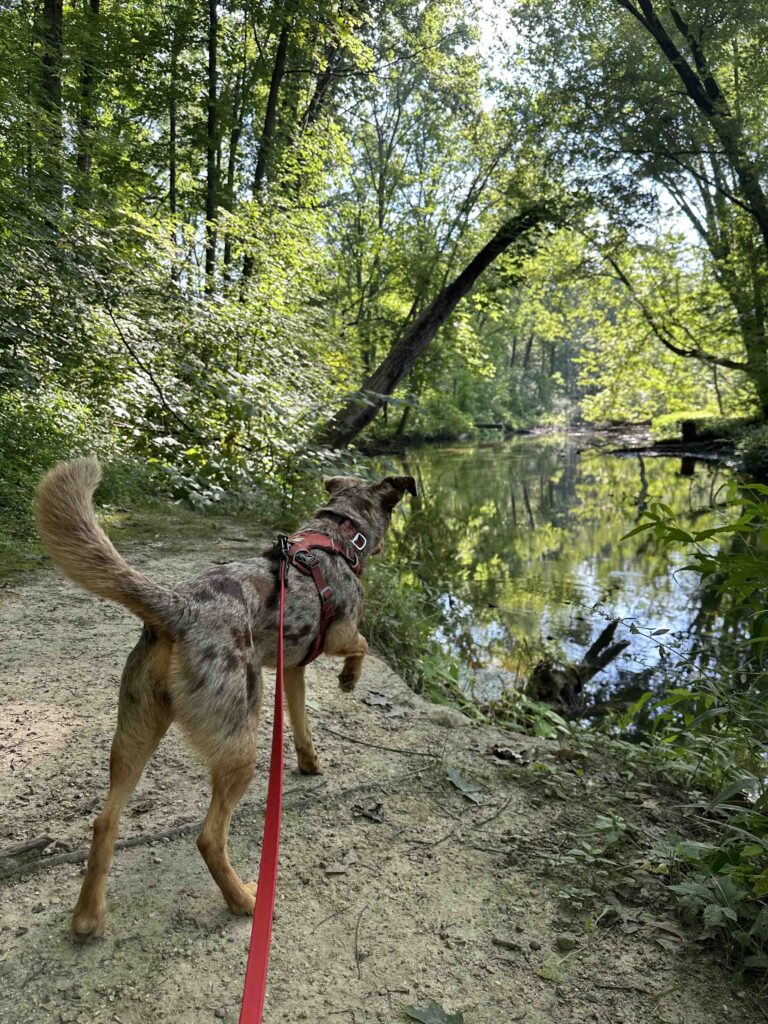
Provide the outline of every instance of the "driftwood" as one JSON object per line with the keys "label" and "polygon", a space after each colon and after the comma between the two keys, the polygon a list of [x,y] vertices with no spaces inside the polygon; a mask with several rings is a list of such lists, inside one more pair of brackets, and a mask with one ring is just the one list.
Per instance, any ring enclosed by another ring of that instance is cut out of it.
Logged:
{"label": "driftwood", "polygon": [[585,684],[608,665],[630,645],[628,640],[613,641],[620,620],[612,620],[601,632],[579,662],[561,666],[556,665],[548,658],[542,658],[534,667],[526,686],[526,693],[535,700],[552,704],[568,718],[584,717],[586,706],[584,690]]}

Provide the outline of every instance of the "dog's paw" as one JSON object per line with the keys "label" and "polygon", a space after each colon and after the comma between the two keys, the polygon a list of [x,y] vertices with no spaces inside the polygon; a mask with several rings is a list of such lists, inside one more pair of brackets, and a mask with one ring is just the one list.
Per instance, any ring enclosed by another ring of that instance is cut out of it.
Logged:
{"label": "dog's paw", "polygon": [[352,692],[355,688],[356,684],[358,680],[358,676],[352,671],[344,670],[339,674],[338,678],[340,689],[344,692]]}
{"label": "dog's paw", "polygon": [[103,938],[106,930],[106,914],[105,910],[95,912],[89,911],[80,911],[76,910],[71,921],[70,934],[73,941],[80,944],[93,940]]}
{"label": "dog's paw", "polygon": [[242,899],[236,903],[229,900],[227,900],[228,907],[232,913],[238,916],[253,916],[257,886],[256,882],[243,884],[244,893]]}
{"label": "dog's paw", "polygon": [[308,754],[304,752],[297,752],[298,768],[300,773],[310,775],[318,775],[323,774],[323,769],[319,759],[316,753]]}

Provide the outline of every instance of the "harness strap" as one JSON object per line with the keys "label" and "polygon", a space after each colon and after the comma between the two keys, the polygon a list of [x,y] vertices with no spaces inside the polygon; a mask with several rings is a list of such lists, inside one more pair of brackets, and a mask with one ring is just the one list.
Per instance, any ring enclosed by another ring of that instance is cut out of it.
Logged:
{"label": "harness strap", "polygon": [[311,663],[322,653],[327,630],[335,615],[334,595],[324,576],[320,560],[314,551],[319,550],[342,557],[357,577],[363,572],[360,555],[367,543],[367,539],[350,521],[346,520],[354,534],[349,543],[338,542],[327,535],[316,531],[307,531],[280,538],[276,545],[265,550],[264,555],[277,554],[286,558],[287,563],[305,575],[311,576],[315,584],[321,605],[319,631],[302,665]]}

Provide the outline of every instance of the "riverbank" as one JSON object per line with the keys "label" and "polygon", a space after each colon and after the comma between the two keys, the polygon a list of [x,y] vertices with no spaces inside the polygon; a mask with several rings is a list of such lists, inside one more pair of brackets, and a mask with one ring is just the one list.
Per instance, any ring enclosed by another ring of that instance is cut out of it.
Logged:
{"label": "riverbank", "polygon": [[[321,779],[296,776],[290,739],[286,738],[287,794],[274,948],[266,1020],[370,1023],[404,1020],[404,1009],[439,1004],[470,1024],[519,1021],[525,1024],[757,1023],[764,1018],[752,991],[727,970],[697,928],[689,932],[675,915],[663,872],[657,873],[656,847],[679,823],[679,792],[596,743],[513,736],[423,701],[383,664],[371,657],[355,695],[338,691],[335,663],[324,659],[310,668],[310,717],[326,772]],[[82,863],[62,863],[3,881],[4,928],[0,934],[0,1015],[11,1024],[120,1022],[124,1024],[236,1022],[250,922],[228,916],[193,844],[207,798],[205,774],[173,730],[151,763],[124,817],[122,836],[136,844],[117,853],[111,878],[109,932],[103,943],[75,949],[66,938],[67,918],[79,885]],[[135,620],[121,609],[75,590],[46,567],[8,582],[0,593],[5,638],[0,655],[0,691],[3,703],[2,849],[46,835],[52,857],[84,849],[95,810],[104,794],[120,667],[138,632]],[[215,561],[241,557],[261,541],[230,520],[203,520],[210,532],[193,537],[174,527],[122,545],[133,564],[169,584]],[[247,876],[255,875],[266,777],[269,713],[265,715],[258,773],[233,827],[233,858]]]}
{"label": "riverbank", "polygon": [[[454,437],[374,437],[362,439],[358,449],[363,455],[374,458],[389,455],[404,456],[407,452],[432,447],[497,444],[514,437],[565,437],[584,440],[585,448],[593,448],[618,455],[641,454],[651,457],[677,456],[681,458],[720,462],[736,470],[761,479],[768,478],[768,428],[763,420],[752,417],[721,418],[703,417],[693,419],[669,416],[662,418],[660,425],[649,422],[634,424],[549,426],[507,427],[503,424],[494,425],[495,429],[487,429]],[[673,437],[669,427],[673,427],[678,435]]]}

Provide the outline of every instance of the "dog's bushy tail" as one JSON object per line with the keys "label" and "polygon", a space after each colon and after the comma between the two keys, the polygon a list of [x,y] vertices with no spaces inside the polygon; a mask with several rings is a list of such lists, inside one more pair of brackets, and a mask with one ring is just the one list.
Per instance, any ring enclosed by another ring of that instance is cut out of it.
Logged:
{"label": "dog's bushy tail", "polygon": [[156,584],[131,566],[116,550],[96,519],[92,498],[101,478],[101,469],[95,456],[58,464],[45,475],[37,489],[36,508],[39,532],[55,563],[62,573],[79,586],[101,596],[122,604],[148,624],[165,632],[175,633],[186,604],[177,594]]}

